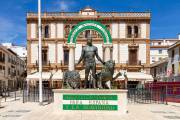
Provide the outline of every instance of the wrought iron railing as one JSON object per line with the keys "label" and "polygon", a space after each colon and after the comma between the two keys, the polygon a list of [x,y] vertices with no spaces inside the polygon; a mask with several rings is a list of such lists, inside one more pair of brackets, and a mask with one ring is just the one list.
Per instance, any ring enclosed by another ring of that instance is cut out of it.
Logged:
{"label": "wrought iron railing", "polygon": [[129,65],[142,65],[141,60],[137,60],[139,61],[126,61],[126,64]]}
{"label": "wrought iron railing", "polygon": [[[147,12],[100,12],[94,15],[95,16],[110,17],[114,16],[117,17],[146,17],[150,18],[151,17],[151,13]],[[77,12],[46,12],[41,14],[43,18],[44,17],[49,17],[54,16],[52,17],[57,16],[71,16],[69,17],[74,16],[79,17],[83,17],[86,15],[82,15]],[[29,12],[28,14],[27,12],[27,17],[37,17],[38,15],[38,14],[33,12]]]}

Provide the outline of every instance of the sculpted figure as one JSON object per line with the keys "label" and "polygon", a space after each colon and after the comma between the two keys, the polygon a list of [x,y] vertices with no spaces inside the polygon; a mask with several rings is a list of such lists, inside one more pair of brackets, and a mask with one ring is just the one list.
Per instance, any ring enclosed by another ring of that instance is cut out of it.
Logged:
{"label": "sculpted figure", "polygon": [[[94,47],[92,43],[92,39],[93,38],[89,37],[87,39],[87,44],[86,46],[82,48],[82,51],[81,56],[77,64],[75,65],[77,65],[83,60],[84,60],[85,66],[85,83],[84,88],[88,88],[89,87],[88,78],[90,71],[92,71],[92,75],[95,80],[96,80],[96,64],[95,57],[103,64],[105,64],[99,56],[98,53],[98,49],[95,45]],[[94,82],[93,85],[94,89],[96,86],[96,82]]]}

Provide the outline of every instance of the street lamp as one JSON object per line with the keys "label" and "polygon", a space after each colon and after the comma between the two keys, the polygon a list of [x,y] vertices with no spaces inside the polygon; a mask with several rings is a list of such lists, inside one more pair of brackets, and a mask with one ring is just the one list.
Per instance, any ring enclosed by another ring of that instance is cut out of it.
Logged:
{"label": "street lamp", "polygon": [[38,48],[39,52],[39,103],[41,106],[43,101],[42,98],[43,98],[42,93],[42,47],[41,32],[41,0],[38,0],[38,33],[39,37],[38,35],[39,43],[39,48],[38,46],[39,50]]}

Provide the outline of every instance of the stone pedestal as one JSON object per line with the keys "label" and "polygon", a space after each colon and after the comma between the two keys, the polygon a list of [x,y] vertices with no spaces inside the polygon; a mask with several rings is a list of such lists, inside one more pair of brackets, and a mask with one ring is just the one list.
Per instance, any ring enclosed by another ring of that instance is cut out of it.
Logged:
{"label": "stone pedestal", "polygon": [[105,49],[104,53],[105,51],[104,56],[105,54],[104,59],[105,62],[111,59],[111,52],[112,44],[104,44],[103,46]]}
{"label": "stone pedestal", "polygon": [[69,50],[69,63],[68,70],[70,71],[75,70],[75,44],[68,44]]}
{"label": "stone pedestal", "polygon": [[54,110],[57,112],[85,112],[85,111],[97,113],[108,113],[123,114],[127,113],[127,101],[128,103],[127,96],[127,90],[102,90],[88,89],[80,90],[62,89],[55,89],[54,92]]}

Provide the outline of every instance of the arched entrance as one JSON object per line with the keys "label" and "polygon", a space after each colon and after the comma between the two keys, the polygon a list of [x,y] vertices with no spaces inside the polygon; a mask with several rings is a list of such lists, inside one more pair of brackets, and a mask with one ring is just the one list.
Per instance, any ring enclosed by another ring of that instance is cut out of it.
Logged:
{"label": "arched entrance", "polygon": [[70,71],[74,70],[75,58],[75,53],[74,49],[76,44],[76,40],[79,34],[84,31],[87,30],[92,30],[96,31],[102,36],[104,44],[105,50],[105,61],[109,60],[110,58],[110,47],[112,47],[112,40],[109,30],[107,30],[107,29],[104,25],[99,22],[95,21],[88,21],[90,20],[81,22],[78,24],[71,30],[69,35],[68,36],[68,41],[67,41],[69,48],[69,69]]}

